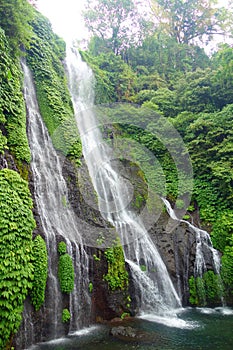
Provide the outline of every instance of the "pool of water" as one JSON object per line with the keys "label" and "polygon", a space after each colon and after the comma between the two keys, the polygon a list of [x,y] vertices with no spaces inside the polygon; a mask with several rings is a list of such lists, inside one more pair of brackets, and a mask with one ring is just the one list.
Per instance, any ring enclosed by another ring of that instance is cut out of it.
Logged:
{"label": "pool of water", "polygon": [[110,335],[108,326],[95,326],[82,330],[63,338],[34,346],[30,349],[37,350],[125,350],[181,350],[201,350],[233,350],[233,309],[227,308],[222,308],[210,309],[206,308],[194,309],[188,308],[181,311],[177,317],[171,315],[163,318],[151,315],[146,315],[127,322],[126,325],[131,327],[144,336],[140,340],[123,340],[117,339]]}

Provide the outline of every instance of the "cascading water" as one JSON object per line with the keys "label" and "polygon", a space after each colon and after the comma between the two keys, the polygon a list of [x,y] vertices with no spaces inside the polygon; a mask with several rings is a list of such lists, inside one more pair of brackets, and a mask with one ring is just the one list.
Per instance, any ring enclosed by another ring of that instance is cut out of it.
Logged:
{"label": "cascading water", "polygon": [[[90,299],[88,295],[88,286],[89,282],[88,273],[88,257],[84,249],[77,225],[75,215],[69,205],[67,186],[62,174],[62,164],[53,146],[46,128],[39,112],[33,80],[30,71],[26,65],[22,63],[24,74],[24,95],[27,108],[28,118],[28,135],[32,158],[31,166],[33,175],[34,185],[34,193],[36,205],[45,237],[48,252],[49,264],[45,304],[40,312],[40,318],[46,319],[46,335],[51,339],[57,338],[64,334],[62,327],[62,308],[63,310],[62,296],[59,285],[57,270],[58,261],[57,248],[57,241],[59,236],[67,245],[67,250],[73,259],[75,274],[75,286],[73,291],[70,295],[69,305],[71,314],[70,331],[74,331],[79,329],[83,326],[88,325],[90,317]],[[28,325],[29,323],[30,315],[23,315]],[[33,335],[29,342],[34,343]],[[25,330],[25,340],[27,337],[27,330]],[[30,345],[25,341],[24,347]]]}
{"label": "cascading water", "polygon": [[206,261],[205,257],[208,250],[212,258],[212,264],[216,274],[220,274],[220,256],[219,252],[215,249],[213,247],[210,236],[207,232],[196,227],[187,221],[177,218],[175,211],[172,208],[168,200],[162,198],[163,201],[166,207],[168,213],[171,218],[176,221],[187,224],[191,230],[195,233],[196,239],[196,247],[195,270],[194,272],[196,277],[202,277],[203,273],[207,270],[206,267]]}
{"label": "cascading water", "polygon": [[[121,240],[124,250],[125,258],[130,268],[134,284],[138,307],[140,314],[150,313],[162,315],[181,306],[180,300],[174,288],[168,273],[166,267],[140,219],[132,211],[127,209],[127,201],[130,197],[129,189],[126,182],[116,171],[111,165],[112,154],[111,149],[103,140],[94,111],[94,93],[93,91],[94,79],[91,69],[81,59],[79,54],[73,48],[67,52],[67,67],[69,79],[69,85],[81,138],[82,142],[84,155],[95,190],[98,194],[99,206],[102,216],[114,226]],[[146,271],[142,271],[141,266],[146,266]]]}

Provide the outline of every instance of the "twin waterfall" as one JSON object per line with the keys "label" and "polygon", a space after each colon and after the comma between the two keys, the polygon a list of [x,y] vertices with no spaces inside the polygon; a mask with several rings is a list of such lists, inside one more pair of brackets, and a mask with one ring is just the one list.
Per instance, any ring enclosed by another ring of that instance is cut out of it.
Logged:
{"label": "twin waterfall", "polygon": [[[91,69],[81,59],[79,53],[72,49],[67,52],[66,62],[69,86],[83,148],[83,153],[93,185],[98,197],[98,204],[101,215],[114,229],[115,234],[114,238],[120,239],[124,252],[126,262],[129,267],[135,293],[138,315],[152,314],[163,317],[168,315],[181,307],[181,302],[169,276],[167,269],[158,251],[139,217],[132,210],[128,209],[126,204],[130,197],[130,190],[127,182],[116,170],[111,164],[113,156],[111,147],[103,139],[94,110],[94,79]],[[72,256],[75,272],[75,287],[67,302],[71,313],[70,332],[77,330],[86,325],[90,324],[91,314],[91,300],[88,292],[89,278],[89,261],[77,221],[68,199],[68,190],[62,172],[62,160],[55,150],[39,112],[34,85],[31,74],[26,65],[22,63],[24,74],[24,93],[28,116],[28,134],[32,157],[31,165],[34,188],[35,205],[39,215],[38,222],[47,244],[49,263],[49,271],[45,303],[41,310],[37,320],[33,319],[32,307],[26,304],[23,323],[25,338],[21,340],[21,347],[24,348],[36,342],[45,340],[42,334],[41,339],[34,339],[34,334],[39,332],[33,327],[38,326],[38,319],[43,318],[43,322],[49,325],[50,340],[60,337],[62,324],[61,319],[62,311],[66,306],[63,301],[57,278],[57,263],[58,259],[57,246],[61,240],[66,242],[68,253]],[[165,200],[171,218],[175,215]],[[204,264],[200,251],[197,258]],[[196,269],[200,268],[197,262]],[[217,254],[214,253],[217,262]]]}

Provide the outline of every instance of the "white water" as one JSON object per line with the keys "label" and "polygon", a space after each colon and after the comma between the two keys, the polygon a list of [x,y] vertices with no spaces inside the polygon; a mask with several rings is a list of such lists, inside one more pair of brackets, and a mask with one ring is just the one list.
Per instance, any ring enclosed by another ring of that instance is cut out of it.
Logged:
{"label": "white water", "polygon": [[88,325],[90,314],[90,299],[88,295],[88,257],[82,245],[82,240],[77,227],[75,215],[69,205],[67,186],[62,174],[62,164],[53,146],[49,135],[40,115],[36,97],[36,93],[31,74],[27,66],[23,63],[24,79],[24,95],[27,108],[28,120],[28,135],[32,158],[31,166],[33,175],[35,202],[45,237],[48,253],[49,263],[47,287],[46,292],[46,302],[41,312],[47,311],[45,315],[48,329],[45,330],[52,340],[62,335],[61,327],[63,327],[61,322],[63,305],[57,273],[57,249],[58,237],[67,243],[67,252],[72,256],[75,272],[75,285],[74,290],[70,295],[70,310],[71,316],[70,327],[70,331],[78,330],[83,324]]}
{"label": "white water", "polygon": [[209,252],[212,257],[213,267],[215,271],[215,273],[220,274],[220,256],[219,252],[215,249],[213,247],[209,233],[196,227],[187,221],[178,219],[175,212],[172,208],[169,202],[169,201],[164,198],[162,198],[163,201],[166,207],[168,213],[172,219],[188,225],[191,230],[195,233],[196,237],[196,246],[195,269],[195,275],[199,277],[202,277],[203,273],[207,271],[206,266],[206,258],[205,260],[206,251],[210,251]]}
{"label": "white water", "polygon": [[[114,226],[121,240],[124,250],[125,258],[130,268],[134,283],[138,309],[140,314],[146,313],[162,315],[181,306],[180,300],[175,290],[165,266],[155,246],[149,236],[142,222],[138,219],[134,213],[126,209],[130,196],[127,183],[111,166],[111,148],[103,142],[101,133],[97,126],[96,117],[94,111],[94,78],[91,70],[85,63],[81,61],[79,54],[72,49],[67,52],[67,67],[69,79],[69,85],[81,138],[82,142],[84,155],[95,190],[98,194],[99,206],[102,216]],[[146,271],[142,271],[140,267],[142,265],[146,266]]]}

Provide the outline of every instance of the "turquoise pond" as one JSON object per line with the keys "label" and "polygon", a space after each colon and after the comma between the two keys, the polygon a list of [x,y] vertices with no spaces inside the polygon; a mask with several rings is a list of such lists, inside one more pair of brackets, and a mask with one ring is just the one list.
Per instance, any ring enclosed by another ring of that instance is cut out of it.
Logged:
{"label": "turquoise pond", "polygon": [[179,313],[177,317],[171,317],[161,318],[149,315],[144,315],[143,317],[128,321],[126,325],[131,327],[141,334],[143,334],[143,339],[139,341],[120,340],[115,338],[109,334],[109,327],[105,326],[93,326],[70,335],[67,337],[34,346],[30,349],[37,350],[119,350],[150,350],[154,349],[163,350],[174,350],[179,349],[192,350],[196,350],[200,349],[205,350],[209,349],[214,350],[233,350],[233,310],[229,308],[215,308],[217,309],[202,308],[198,309],[186,308]]}

